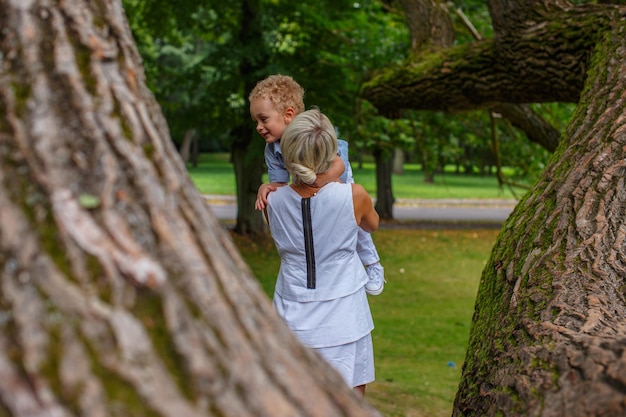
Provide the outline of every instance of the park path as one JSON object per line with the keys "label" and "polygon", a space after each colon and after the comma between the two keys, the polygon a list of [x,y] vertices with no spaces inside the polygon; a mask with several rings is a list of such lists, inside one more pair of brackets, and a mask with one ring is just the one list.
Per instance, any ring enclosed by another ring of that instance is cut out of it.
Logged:
{"label": "park path", "polygon": [[[381,227],[398,227],[410,225],[421,224],[457,226],[464,225],[500,227],[510,214],[518,201],[502,199],[444,199],[440,200],[420,199],[398,199],[394,205],[394,222],[381,225]],[[236,220],[237,208],[235,196],[219,195],[204,195],[209,206],[219,221],[230,222]]]}

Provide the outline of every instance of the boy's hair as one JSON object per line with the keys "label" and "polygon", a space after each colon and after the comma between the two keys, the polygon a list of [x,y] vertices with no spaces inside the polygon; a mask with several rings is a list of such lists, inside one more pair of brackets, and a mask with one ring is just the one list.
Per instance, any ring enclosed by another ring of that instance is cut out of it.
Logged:
{"label": "boy's hair", "polygon": [[304,112],[304,90],[292,77],[279,74],[275,75],[271,75],[257,83],[250,93],[248,98],[250,103],[253,99],[262,98],[268,99],[279,113],[283,113],[288,107],[292,107],[296,114]]}
{"label": "boy's hair", "polygon": [[295,116],[287,126],[282,136],[281,143],[281,149],[287,169],[292,176],[294,184],[314,184],[317,174],[325,172],[329,170],[338,152],[338,143],[334,127],[326,115],[315,108],[304,112]]}

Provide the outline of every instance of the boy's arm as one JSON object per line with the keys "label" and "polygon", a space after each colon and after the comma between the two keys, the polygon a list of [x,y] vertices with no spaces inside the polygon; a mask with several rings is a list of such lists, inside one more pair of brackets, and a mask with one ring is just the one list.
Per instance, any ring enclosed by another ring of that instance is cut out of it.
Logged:
{"label": "boy's arm", "polygon": [[340,157],[336,156],[329,170],[323,173],[317,175],[316,183],[319,185],[322,185],[329,182],[340,182],[340,177],[343,173],[345,168],[344,163]]}
{"label": "boy's arm", "polygon": [[264,151],[264,157],[266,165],[268,169],[269,184],[262,184],[259,188],[257,194],[257,198],[255,202],[255,209],[260,210],[264,210],[267,205],[267,197],[271,191],[275,191],[279,187],[286,185],[289,181],[289,174],[284,165],[284,162],[281,155],[277,150],[278,144],[275,143],[271,144],[266,144]]}
{"label": "boy's arm", "polygon": [[349,153],[349,146],[347,141],[340,139],[338,141],[338,151],[341,158],[344,164],[344,170],[340,177],[340,181],[346,183],[354,183],[351,166],[349,160],[348,151]]}
{"label": "boy's arm", "polygon": [[282,154],[278,151],[279,147],[279,143],[274,143],[265,145],[264,155],[265,163],[268,170],[269,183],[289,183],[290,176],[285,166]]}
{"label": "boy's arm", "polygon": [[264,210],[267,205],[267,198],[270,192],[275,191],[279,187],[287,185],[287,182],[274,182],[267,184],[263,184],[258,188],[257,198],[255,202],[255,209],[260,210]]}
{"label": "boy's arm", "polygon": [[336,181],[340,181],[340,178],[343,174],[345,170],[345,166],[344,162],[338,154],[334,159],[333,163],[330,168],[327,172],[329,178],[336,178],[335,182]]}

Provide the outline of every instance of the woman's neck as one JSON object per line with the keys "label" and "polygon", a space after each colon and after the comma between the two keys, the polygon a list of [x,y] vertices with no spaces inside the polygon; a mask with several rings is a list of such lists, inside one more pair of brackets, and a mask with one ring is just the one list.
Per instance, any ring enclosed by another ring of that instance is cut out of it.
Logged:
{"label": "woman's neck", "polygon": [[302,183],[293,184],[289,185],[302,197],[305,198],[309,198],[315,196],[319,190],[329,183],[325,182],[319,185],[317,181],[312,184],[308,184]]}

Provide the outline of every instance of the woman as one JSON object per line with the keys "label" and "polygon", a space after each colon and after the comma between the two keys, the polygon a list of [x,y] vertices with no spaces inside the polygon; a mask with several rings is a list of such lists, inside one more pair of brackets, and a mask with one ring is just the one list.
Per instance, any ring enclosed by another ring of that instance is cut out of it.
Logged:
{"label": "woman", "polygon": [[368,277],[356,251],[358,227],[372,233],[378,226],[379,218],[365,189],[357,184],[346,184],[338,182],[326,174],[337,154],[337,139],[334,127],[327,117],[315,108],[295,116],[282,135],[281,148],[287,169],[292,177],[292,185],[280,188],[268,195],[267,218],[281,261],[273,302],[279,314],[304,345],[316,349],[343,377],[350,386],[364,394],[366,385],[374,380],[374,368],[371,332],[374,327],[365,289]]}

